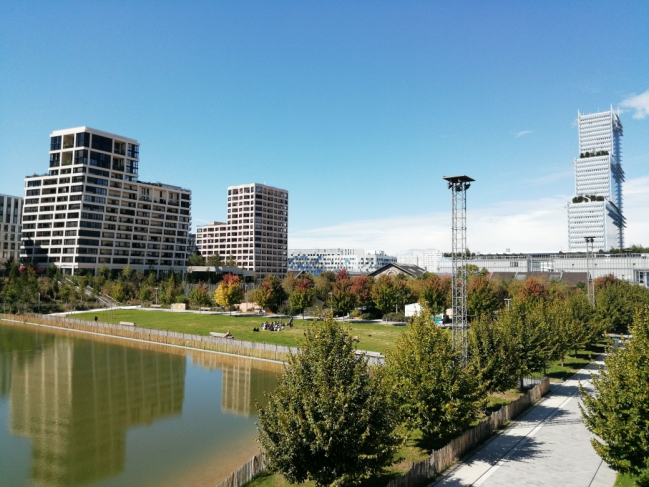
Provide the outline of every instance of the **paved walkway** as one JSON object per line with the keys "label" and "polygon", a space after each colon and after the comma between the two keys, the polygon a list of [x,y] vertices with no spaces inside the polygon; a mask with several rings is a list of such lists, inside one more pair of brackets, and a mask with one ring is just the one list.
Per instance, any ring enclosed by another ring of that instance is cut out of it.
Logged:
{"label": "paved walkway", "polygon": [[[579,407],[580,403],[578,385],[580,379],[587,389],[592,389],[589,378],[596,366],[592,364],[560,385],[552,385],[550,394],[501,433],[496,435],[480,448],[465,458],[432,485],[440,487],[488,486],[611,487],[615,484],[616,473],[603,463],[590,444],[591,435],[582,422]],[[600,366],[604,362],[595,362]]]}

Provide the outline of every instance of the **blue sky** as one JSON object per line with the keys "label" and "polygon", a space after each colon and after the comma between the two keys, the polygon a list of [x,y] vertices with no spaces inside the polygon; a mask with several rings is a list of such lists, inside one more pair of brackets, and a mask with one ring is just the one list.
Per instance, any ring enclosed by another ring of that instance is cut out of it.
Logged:
{"label": "blue sky", "polygon": [[53,130],[84,125],[138,139],[141,144],[140,179],[174,184],[193,189],[193,224],[225,218],[226,186],[251,182],[267,183],[290,190],[289,246],[357,246],[404,254],[413,249],[450,247],[447,217],[451,201],[441,176],[465,173],[477,179],[469,194],[470,223],[469,246],[482,251],[533,251],[566,249],[567,235],[563,205],[574,190],[571,161],[577,152],[576,114],[621,106],[625,133],[623,149],[628,185],[635,195],[627,198],[628,242],[649,244],[644,191],[649,188],[649,95],[633,98],[649,91],[649,5],[645,2],[206,2],[36,2],[4,0],[0,26],[0,193],[22,194],[23,176],[47,171],[48,134]]}

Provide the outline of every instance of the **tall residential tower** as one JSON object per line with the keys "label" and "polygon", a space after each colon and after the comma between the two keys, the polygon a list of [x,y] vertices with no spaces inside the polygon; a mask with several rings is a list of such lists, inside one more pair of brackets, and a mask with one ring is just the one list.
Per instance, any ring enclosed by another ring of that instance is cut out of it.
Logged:
{"label": "tall residential tower", "polygon": [[227,223],[213,222],[196,228],[196,246],[199,253],[207,258],[214,255],[219,255],[224,258],[232,257],[239,267],[255,272],[261,278],[271,274],[283,277],[287,271],[288,191],[283,189],[256,183],[228,187]]}
{"label": "tall residential tower", "polygon": [[158,183],[148,183],[138,180],[139,160],[139,144],[136,140],[86,127],[54,131],[50,136],[49,169],[46,174],[25,177],[25,190],[21,258],[40,266],[55,265],[68,275],[83,272],[95,273],[102,266],[118,271],[128,265],[136,269],[184,271],[187,257],[188,234],[191,223],[191,191],[179,187]]}
{"label": "tall residential tower", "polygon": [[608,251],[614,248],[622,248],[624,244],[624,236],[625,220],[623,214],[622,184],[624,180],[624,172],[621,165],[621,137],[623,133],[622,125],[618,116],[611,107],[610,111],[584,115],[578,112],[579,150],[579,157],[574,159],[575,177],[575,191],[576,195],[568,205],[569,251],[586,251],[585,237],[594,237],[594,250]]}

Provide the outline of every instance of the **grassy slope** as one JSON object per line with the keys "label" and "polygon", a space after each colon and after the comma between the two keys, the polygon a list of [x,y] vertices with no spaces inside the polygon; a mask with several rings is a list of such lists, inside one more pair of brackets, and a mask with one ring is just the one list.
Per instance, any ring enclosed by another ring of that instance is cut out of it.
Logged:
{"label": "grassy slope", "polygon": [[[139,327],[154,328],[179,332],[207,335],[211,332],[225,332],[230,331],[236,339],[285,345],[296,346],[304,331],[307,321],[295,319],[293,328],[287,328],[280,332],[271,332],[267,331],[253,332],[253,327],[260,328],[262,323],[271,320],[261,317],[240,317],[225,315],[203,315],[191,313],[176,313],[157,311],[125,310],[116,310],[104,312],[88,313],[71,315],[70,318],[93,320],[96,315],[101,322],[117,323],[121,321],[134,322]],[[374,351],[383,353],[393,346],[398,336],[404,331],[406,327],[396,327],[389,325],[361,323],[350,323],[351,334],[360,338],[357,347],[362,350]]]}
{"label": "grassy slope", "polygon": [[636,482],[636,478],[630,476],[625,474],[618,473],[614,487],[633,487],[637,485]]}

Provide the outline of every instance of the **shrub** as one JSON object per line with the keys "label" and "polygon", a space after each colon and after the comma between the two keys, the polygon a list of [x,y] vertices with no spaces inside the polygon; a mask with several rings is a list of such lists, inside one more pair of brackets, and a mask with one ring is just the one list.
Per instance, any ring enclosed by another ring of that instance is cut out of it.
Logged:
{"label": "shrub", "polygon": [[404,314],[400,312],[392,312],[384,315],[383,318],[384,321],[403,322],[407,320]]}

